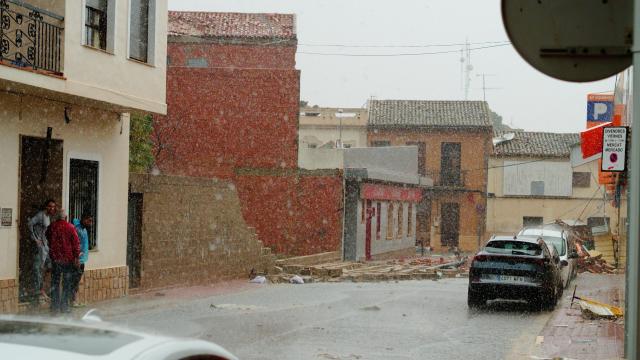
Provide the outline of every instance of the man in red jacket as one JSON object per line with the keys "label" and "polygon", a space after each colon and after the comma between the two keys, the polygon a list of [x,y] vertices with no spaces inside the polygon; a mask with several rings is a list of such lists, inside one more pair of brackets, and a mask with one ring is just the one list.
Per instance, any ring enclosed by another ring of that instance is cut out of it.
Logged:
{"label": "man in red jacket", "polygon": [[70,223],[66,221],[66,214],[64,210],[59,210],[46,232],[46,236],[49,241],[49,253],[52,264],[51,295],[51,313],[61,312],[66,313],[70,312],[70,302],[73,296],[73,283],[74,271],[79,265],[80,242],[74,226]]}

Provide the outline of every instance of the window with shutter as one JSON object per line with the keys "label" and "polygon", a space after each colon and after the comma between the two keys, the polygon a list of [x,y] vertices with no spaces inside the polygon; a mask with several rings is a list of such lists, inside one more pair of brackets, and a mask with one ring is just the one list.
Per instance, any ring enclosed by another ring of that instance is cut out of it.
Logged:
{"label": "window with shutter", "polygon": [[149,46],[149,18],[150,0],[131,0],[130,36],[129,43],[129,58],[144,62],[148,62],[149,58],[148,54]]}
{"label": "window with shutter", "polygon": [[85,10],[85,44],[89,46],[103,50],[107,50],[107,43],[108,23],[107,12],[108,4],[107,0],[87,0]]}

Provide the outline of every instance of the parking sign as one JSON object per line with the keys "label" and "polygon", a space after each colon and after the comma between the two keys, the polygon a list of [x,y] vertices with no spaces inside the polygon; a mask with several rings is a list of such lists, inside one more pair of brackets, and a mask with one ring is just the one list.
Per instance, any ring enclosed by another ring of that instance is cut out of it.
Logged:
{"label": "parking sign", "polygon": [[610,122],[613,120],[614,106],[614,99],[613,95],[591,94],[588,95],[587,114],[587,122]]}

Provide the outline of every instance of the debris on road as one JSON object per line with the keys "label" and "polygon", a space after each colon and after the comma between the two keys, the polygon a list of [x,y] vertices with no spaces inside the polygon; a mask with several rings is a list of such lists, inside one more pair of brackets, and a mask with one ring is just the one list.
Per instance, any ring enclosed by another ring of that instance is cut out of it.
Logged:
{"label": "debris on road", "polygon": [[578,286],[575,286],[570,307],[570,309],[575,301],[580,306],[583,317],[587,319],[596,319],[600,318],[613,319],[619,318],[624,316],[624,310],[620,307],[603,303],[595,300],[577,296],[575,294]]}
{"label": "debris on road", "polygon": [[305,283],[303,279],[303,278],[298,275],[294,275],[296,276],[291,277],[289,281],[290,283],[295,284],[303,284]]}
{"label": "debris on road", "polygon": [[361,282],[413,280],[429,279],[436,280],[440,278],[467,277],[469,259],[465,257],[455,257],[429,256],[427,257],[420,257],[391,260],[384,260],[363,262],[341,261],[334,261],[312,265],[291,263],[281,264],[282,271],[267,276],[268,280],[273,283],[291,282],[296,275],[306,282],[340,282],[344,281]]}
{"label": "debris on road", "polygon": [[252,279],[248,281],[251,283],[262,284],[266,283],[266,277],[260,275],[255,277]]}
{"label": "debris on road", "polygon": [[580,257],[578,260],[578,272],[581,273],[587,272],[591,273],[600,274],[604,273],[607,274],[615,274],[619,271],[613,266],[609,264],[602,258],[602,254],[597,253],[594,251],[586,253],[588,254],[593,253],[595,256],[588,255],[584,257]]}

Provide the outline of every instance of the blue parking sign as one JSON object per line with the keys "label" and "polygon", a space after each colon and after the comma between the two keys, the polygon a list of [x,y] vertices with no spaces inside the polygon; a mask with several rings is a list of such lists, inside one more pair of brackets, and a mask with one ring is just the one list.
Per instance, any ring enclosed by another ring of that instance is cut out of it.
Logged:
{"label": "blue parking sign", "polygon": [[594,122],[610,122],[613,120],[614,104],[613,99],[610,100],[604,96],[590,96],[588,100],[587,107],[587,121]]}

